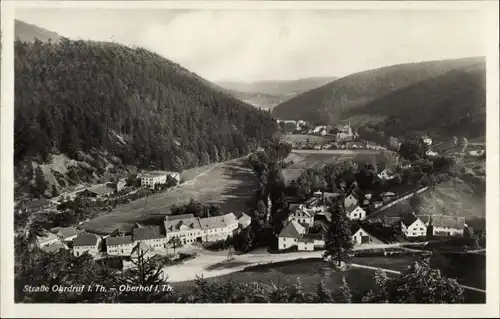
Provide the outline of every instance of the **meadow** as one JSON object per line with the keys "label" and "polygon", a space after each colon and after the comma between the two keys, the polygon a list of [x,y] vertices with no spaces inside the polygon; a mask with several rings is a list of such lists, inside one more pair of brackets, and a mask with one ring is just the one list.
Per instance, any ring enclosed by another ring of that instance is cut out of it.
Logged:
{"label": "meadow", "polygon": [[246,165],[246,157],[202,169],[196,168],[182,175],[186,182],[170,191],[149,196],[118,207],[113,211],[86,222],[83,226],[86,230],[93,231],[110,232],[117,228],[125,230],[129,229],[137,222],[154,219],[162,219],[171,213],[170,208],[175,204],[179,205],[186,204],[193,199],[205,204],[218,204],[222,212],[248,211],[247,203],[251,198],[257,186],[257,181],[253,173]]}

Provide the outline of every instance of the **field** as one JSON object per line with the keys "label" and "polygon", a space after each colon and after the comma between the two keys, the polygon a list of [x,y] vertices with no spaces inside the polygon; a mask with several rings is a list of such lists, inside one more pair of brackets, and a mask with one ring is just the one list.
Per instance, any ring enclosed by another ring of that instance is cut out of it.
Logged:
{"label": "field", "polygon": [[293,150],[291,154],[287,157],[286,161],[293,161],[293,165],[290,166],[283,170],[284,177],[287,183],[297,179],[302,173],[304,171],[310,168],[318,168],[328,163],[335,163],[343,161],[352,161],[360,163],[373,162],[384,165],[388,164],[391,160],[391,157],[384,152],[371,150]]}
{"label": "field", "polygon": [[135,222],[160,218],[170,214],[170,207],[175,204],[185,204],[192,198],[206,204],[219,204],[222,211],[229,212],[247,210],[247,202],[253,194],[257,186],[257,182],[251,170],[246,167],[246,157],[245,157],[208,168],[204,170],[197,169],[188,171],[183,177],[187,181],[174,190],[164,193],[156,194],[119,207],[115,210],[85,223],[84,228],[90,230],[107,232],[117,228],[124,229],[129,229]]}

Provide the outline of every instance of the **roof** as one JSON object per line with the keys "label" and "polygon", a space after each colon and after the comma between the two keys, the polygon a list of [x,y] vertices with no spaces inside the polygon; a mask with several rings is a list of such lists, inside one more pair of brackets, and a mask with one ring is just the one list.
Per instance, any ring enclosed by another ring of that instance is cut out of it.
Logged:
{"label": "roof", "polygon": [[465,217],[460,217],[445,215],[421,215],[423,216],[419,216],[424,223],[430,222],[434,227],[450,228],[455,229],[463,229],[465,226],[465,221],[466,221]]}
{"label": "roof", "polygon": [[[174,232],[179,231],[181,226],[184,225],[189,228],[194,229],[199,229],[201,228],[199,219],[191,214],[185,214],[187,215],[169,216],[167,217],[165,221],[165,227],[167,232],[172,231]],[[177,218],[171,219],[170,217],[179,217]]]}
{"label": "roof", "polygon": [[351,233],[351,235],[357,234],[355,233],[357,232],[362,228],[360,224],[356,222],[357,223],[351,223],[350,229]]}
{"label": "roof", "polygon": [[145,240],[156,239],[166,237],[161,234],[159,226],[151,226],[153,227],[135,228],[133,230],[133,236],[134,240]]}
{"label": "roof", "polygon": [[402,223],[407,227],[411,225],[416,221],[419,219],[416,215],[412,214],[408,214],[402,219]]}
{"label": "roof", "polygon": [[77,235],[82,232],[81,231],[73,227],[67,227],[63,228],[59,228],[57,235],[63,238],[67,238],[72,237]]}
{"label": "roof", "polygon": [[306,238],[314,240],[314,239],[318,240],[322,240],[323,238],[323,233],[319,232],[320,233],[308,233],[303,236],[303,238]]}
{"label": "roof", "polygon": [[63,244],[59,242],[57,242],[47,246],[45,246],[41,248],[43,251],[53,253],[57,252],[61,249],[66,249],[67,247]]}
{"label": "roof", "polygon": [[354,204],[350,205],[350,206],[346,208],[347,213],[349,214],[355,210],[355,209],[359,207],[359,205],[357,204]]}
{"label": "roof", "polygon": [[314,243],[314,239],[312,238],[305,237],[301,238],[298,240],[299,242],[308,243]]}
{"label": "roof", "polygon": [[97,185],[89,188],[86,190],[88,191],[95,194],[99,195],[103,195],[111,193],[115,190],[111,188],[107,185]]}
{"label": "roof", "polygon": [[294,204],[289,204],[289,210],[292,212],[298,209],[300,205],[301,204],[297,204],[293,203]]}
{"label": "roof", "polygon": [[132,236],[128,235],[127,236],[123,236],[111,237],[106,238],[106,245],[109,246],[125,245],[133,243]]}
{"label": "roof", "polygon": [[396,194],[392,192],[385,192],[380,195],[384,196],[395,196]]}
{"label": "roof", "polygon": [[301,236],[301,232],[304,230],[302,226],[298,223],[294,221],[292,221],[288,223],[287,224],[280,233],[278,237],[294,238],[298,238]]}
{"label": "roof", "polygon": [[42,236],[37,236],[37,240],[40,242],[49,241],[54,239],[58,239],[58,237],[50,232],[44,231]]}
{"label": "roof", "polygon": [[194,215],[192,214],[183,214],[181,215],[171,215],[164,217],[167,219],[172,221],[173,220],[177,220],[189,218],[194,218]]}
{"label": "roof", "polygon": [[204,218],[199,220],[200,224],[202,230],[208,229],[221,228],[225,227],[231,224],[237,223],[237,219],[233,213],[228,213],[228,214],[221,216],[216,216]]}
{"label": "roof", "polygon": [[74,247],[79,246],[94,246],[97,244],[99,237],[95,235],[87,233],[81,233],[74,239],[73,244]]}
{"label": "roof", "polygon": [[248,215],[244,213],[239,213],[237,216],[235,213],[235,217],[239,220],[237,221],[251,221],[251,217]]}

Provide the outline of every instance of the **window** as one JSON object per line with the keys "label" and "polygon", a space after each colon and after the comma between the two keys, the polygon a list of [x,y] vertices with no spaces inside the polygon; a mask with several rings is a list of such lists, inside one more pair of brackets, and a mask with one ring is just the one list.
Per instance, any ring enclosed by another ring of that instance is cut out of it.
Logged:
{"label": "window", "polygon": [[283,244],[283,248],[286,248],[286,246],[287,245]]}
{"label": "window", "polygon": [[414,237],[415,236],[418,234],[415,232],[412,233]]}

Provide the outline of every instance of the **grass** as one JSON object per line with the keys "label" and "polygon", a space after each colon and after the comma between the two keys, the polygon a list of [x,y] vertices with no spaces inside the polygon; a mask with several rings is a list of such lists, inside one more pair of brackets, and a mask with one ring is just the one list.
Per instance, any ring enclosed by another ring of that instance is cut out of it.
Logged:
{"label": "grass", "polygon": [[[340,273],[333,270],[329,264],[319,260],[298,260],[290,262],[284,262],[258,267],[213,278],[206,278],[211,282],[225,282],[229,280],[243,283],[260,282],[266,284],[273,283],[283,285],[292,285],[299,277],[305,291],[313,292],[318,282],[322,280],[330,290],[335,291],[339,287],[344,276],[349,285],[354,296],[360,299],[373,285],[373,270],[353,268],[345,272]],[[459,283],[479,288],[484,288],[485,270],[484,261],[478,260],[467,262],[467,267],[454,267],[456,261],[460,266],[465,260],[450,260],[442,266],[447,268],[446,274],[457,279]],[[416,259],[412,256],[401,256],[399,257],[356,257],[352,259],[353,263],[388,269],[398,271],[402,271]],[[465,293],[466,301],[471,303],[484,302],[484,294],[466,290]],[[194,281],[171,283],[176,291],[186,293],[193,287]],[[389,274],[389,278],[395,275]],[[450,271],[449,266],[453,268]]]}
{"label": "grass", "polygon": [[186,204],[191,198],[206,204],[218,204],[222,212],[233,212],[247,210],[247,200],[251,198],[257,186],[257,182],[251,170],[246,167],[246,158],[241,158],[214,167],[210,170],[200,170],[206,172],[194,178],[194,170],[188,173],[189,180],[172,191],[153,195],[121,206],[109,213],[96,218],[83,225],[88,230],[98,230],[106,232],[118,228],[126,230],[133,226],[135,222],[151,219],[161,219],[165,216],[170,214],[170,207],[176,204]]}

